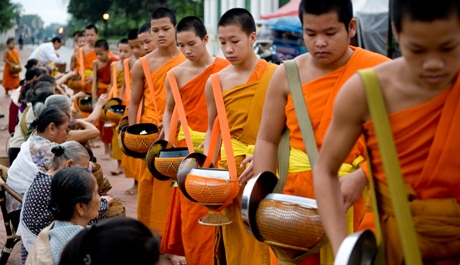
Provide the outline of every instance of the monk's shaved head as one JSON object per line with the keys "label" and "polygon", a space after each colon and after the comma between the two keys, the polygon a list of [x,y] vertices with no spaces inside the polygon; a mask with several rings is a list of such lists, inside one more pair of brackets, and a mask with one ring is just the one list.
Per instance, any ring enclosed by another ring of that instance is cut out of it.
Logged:
{"label": "monk's shaved head", "polygon": [[248,36],[254,32],[256,32],[256,27],[254,19],[250,12],[245,9],[241,8],[234,8],[227,11],[227,12],[223,14],[219,21],[218,26],[219,27],[231,26],[231,25],[240,27],[242,31],[246,33]]}
{"label": "monk's shaved head", "polygon": [[107,41],[108,40],[102,39],[101,40],[97,40],[94,46],[94,48],[101,48],[106,51],[110,50],[109,49],[109,45]]}
{"label": "monk's shaved head", "polygon": [[147,32],[151,31],[150,30],[150,26],[151,28],[150,22],[146,22],[148,23],[144,23],[139,29],[137,33],[137,35]]}
{"label": "monk's shaved head", "polygon": [[460,0],[439,0],[435,2],[431,0],[392,0],[391,12],[392,22],[395,29],[398,33],[402,31],[402,22],[405,18],[410,21],[414,21],[431,22],[438,19],[447,19],[451,17],[460,17]]}
{"label": "monk's shaved head", "polygon": [[169,18],[169,19],[173,25],[175,27],[177,23],[175,14],[174,13],[174,12],[169,9],[165,8],[158,8],[152,13],[150,21],[151,20],[155,20],[163,18]]}
{"label": "monk's shaved head", "polygon": [[138,30],[140,29],[135,28],[137,29],[133,29],[129,30],[128,34],[127,36],[128,40],[136,40],[138,36]]}
{"label": "monk's shaved head", "polygon": [[325,14],[331,12],[336,12],[338,16],[339,22],[343,23],[348,32],[348,26],[353,17],[353,9],[351,0],[302,0],[299,6],[299,17],[303,25],[303,15],[305,14],[320,15]]}
{"label": "monk's shaved head", "polygon": [[177,24],[176,29],[176,33],[178,33],[186,31],[192,31],[202,40],[207,34],[207,32],[206,28],[203,23],[198,17],[194,16],[189,16],[184,18]]}

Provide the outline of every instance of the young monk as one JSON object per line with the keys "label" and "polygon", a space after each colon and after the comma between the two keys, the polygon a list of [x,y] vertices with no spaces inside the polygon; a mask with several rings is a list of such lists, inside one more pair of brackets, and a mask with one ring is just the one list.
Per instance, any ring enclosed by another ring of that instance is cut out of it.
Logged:
{"label": "young monk", "polygon": [[[256,29],[253,17],[247,10],[240,8],[235,8],[226,12],[221,18],[218,25],[218,35],[222,50],[227,60],[232,64],[216,74],[211,76],[206,85],[206,99],[208,111],[208,127],[205,144],[205,153],[207,153],[212,127],[217,115],[211,82],[212,78],[218,78],[220,83],[228,119],[233,149],[233,154],[226,150],[226,156],[234,156],[236,161],[238,176],[244,172],[246,162],[243,162],[249,153],[250,146],[255,144],[256,135],[259,128],[266,90],[270,79],[277,66],[257,58],[252,46],[256,40]],[[233,201],[223,212],[227,216],[232,219],[232,223],[222,227],[223,238],[227,264],[231,265],[244,264],[269,264],[269,251],[267,245],[259,242],[246,231],[241,220],[241,200],[243,188],[242,186],[238,195]],[[226,160],[223,156],[219,164],[219,168],[228,168]]]}
{"label": "young monk", "polygon": [[151,32],[151,26],[149,22],[147,22],[140,27],[138,31],[138,37],[137,37],[139,44],[141,48],[144,52],[144,54],[148,54],[155,50],[157,47],[157,45],[155,41]]}
{"label": "young monk", "polygon": [[[109,98],[123,98],[121,91],[124,85],[124,76],[123,61],[131,57],[132,55],[132,51],[128,43],[128,39],[124,38],[117,43],[117,49],[119,60],[111,64],[112,69],[111,82],[111,89],[109,93]],[[118,135],[114,133],[112,139],[112,158],[116,160],[118,165],[116,170],[111,170],[111,175],[118,175],[123,173],[123,169],[121,168],[122,154],[118,140]],[[117,124],[114,125],[117,127]]]}
{"label": "young monk", "polygon": [[[460,63],[460,2],[456,0],[440,0],[434,6],[431,0],[393,0],[392,5],[392,23],[401,49],[402,57],[372,69],[378,80],[377,88],[381,91],[385,104],[410,207],[413,220],[405,220],[414,224],[418,243],[424,264],[460,264],[460,224],[460,191],[459,180],[460,160],[458,153],[460,128],[458,122],[460,115],[460,81],[459,75]],[[375,177],[375,185],[387,264],[404,264],[399,229],[396,224],[381,157],[374,128],[375,120],[371,118],[366,100],[365,89],[360,75],[354,75],[343,87],[337,98],[331,124],[326,136],[314,173],[314,179],[321,219],[335,254],[347,233],[343,214],[346,206],[337,176],[338,168],[361,133],[366,135],[366,145],[370,154],[373,173]],[[362,177],[355,187],[358,193],[367,180]]]}
{"label": "young monk", "polygon": [[[208,122],[207,115],[202,111],[206,109],[206,100],[204,94],[206,82],[210,75],[218,72],[230,64],[225,59],[210,56],[206,48],[208,37],[205,26],[199,18],[192,16],[183,18],[176,27],[177,41],[179,48],[188,60],[169,71],[166,81],[167,97],[167,103],[163,119],[165,140],[170,141],[175,139],[169,139],[169,131],[176,129],[170,127],[171,116],[176,105],[171,89],[171,83],[177,84],[181,97],[193,143],[192,147],[195,151],[204,140]],[[207,209],[202,205],[189,201],[178,189],[174,189],[169,211],[169,217],[162,243],[162,249],[164,253],[185,256],[187,264],[213,264],[215,228],[213,227],[199,225],[198,220],[202,217],[207,215]],[[176,147],[188,147],[181,132],[177,138]]]}
{"label": "young monk", "polygon": [[70,69],[72,69],[76,72],[80,71],[79,70],[78,58],[78,53],[79,49],[80,49],[86,45],[86,38],[84,32],[81,32],[81,31],[77,33],[76,38],[76,47],[74,52],[72,56],[71,55]]}
{"label": "young monk", "polygon": [[[109,56],[109,45],[107,41],[103,39],[96,41],[94,47],[94,51],[98,59],[95,62],[97,63],[95,65],[96,69],[92,69],[96,72],[97,90],[96,94],[98,98],[102,94],[107,93],[111,82],[111,64],[119,60],[118,58],[113,56]],[[104,156],[101,158],[104,160],[109,160],[111,152],[110,144],[112,143],[113,133],[113,126],[106,126],[104,121],[99,120],[100,138],[104,145]],[[93,91],[93,97],[95,92]]]}
{"label": "young monk", "polygon": [[83,62],[85,79],[88,81],[85,88],[85,92],[89,93],[91,88],[91,83],[93,72],[93,62],[98,59],[94,50],[94,46],[98,38],[98,30],[95,25],[91,24],[86,27],[85,29],[86,45],[82,48],[83,52]]}
{"label": "young monk", "polygon": [[[125,113],[128,113],[129,108],[129,104],[131,92],[131,70],[136,60],[146,55],[139,43],[138,36],[138,29],[133,29],[128,32],[128,42],[133,54],[132,56],[124,60],[124,64],[125,84],[122,89],[123,103],[126,107]],[[138,193],[139,168],[143,166],[145,162],[143,160],[134,158],[126,155],[122,153],[122,161],[121,166],[124,172],[126,178],[134,178],[134,183],[132,187],[124,192],[129,195],[134,195]]]}
{"label": "young monk", "polygon": [[[128,114],[130,126],[140,121],[136,120],[141,100],[143,101],[143,107],[140,122],[144,122],[155,123],[161,128],[161,124],[166,103],[166,93],[165,80],[167,71],[185,61],[185,58],[176,46],[175,37],[175,30],[176,18],[174,14],[171,10],[164,8],[159,8],[153,12],[150,21],[152,37],[158,48],[134,63],[132,74],[132,88]],[[137,212],[138,220],[163,234],[165,228],[168,210],[170,202],[172,190],[170,187],[170,181],[155,181],[144,163],[140,168],[141,173],[138,186],[138,205]],[[141,61],[145,58],[150,76],[145,76]],[[148,86],[147,78],[151,78],[153,88]]]}
{"label": "young monk", "polygon": [[[304,97],[308,110],[318,148],[320,148],[330,121],[334,99],[343,83],[358,70],[373,66],[389,60],[384,56],[355,47],[349,46],[350,39],[355,35],[357,23],[353,17],[352,4],[351,0],[340,1],[330,0],[304,0],[300,3],[299,14],[303,27],[305,45],[309,53],[298,56],[294,60],[298,69]],[[310,198],[314,198],[312,173],[305,147],[298,123],[291,92],[286,75],[286,69],[283,65],[278,68],[273,77],[269,87],[260,130],[258,135],[254,157],[254,173],[258,174],[264,171],[276,172],[276,165],[279,143],[285,126],[289,129],[290,143],[289,169],[283,193]],[[341,170],[342,182],[346,183],[350,179],[365,179],[365,172],[359,165],[365,156],[362,140],[347,157],[346,163],[354,165],[348,167],[349,171]],[[356,230],[363,215],[364,205],[359,193],[346,196],[348,207],[358,199],[350,216],[352,224],[355,218],[354,226]],[[304,260],[302,264],[319,264],[319,254]],[[321,260],[328,262],[326,255]],[[273,256],[272,264],[276,264],[276,260]],[[332,264],[332,255],[329,260]]]}
{"label": "young monk", "polygon": [[3,73],[2,85],[5,90],[5,95],[8,95],[8,91],[16,88],[19,86],[20,80],[19,73],[10,73],[10,69],[16,65],[20,66],[19,57],[19,52],[15,48],[15,43],[14,38],[8,38],[6,44],[7,44],[7,48],[4,53],[3,58],[3,62],[5,63]]}

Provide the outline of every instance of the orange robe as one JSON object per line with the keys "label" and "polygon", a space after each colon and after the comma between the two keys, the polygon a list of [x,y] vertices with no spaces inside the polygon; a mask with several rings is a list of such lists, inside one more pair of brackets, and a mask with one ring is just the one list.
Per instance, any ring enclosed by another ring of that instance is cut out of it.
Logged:
{"label": "orange robe", "polygon": [[[10,73],[10,65],[5,63],[3,73],[2,85],[5,89],[6,90],[11,90],[16,88],[19,86],[20,80],[19,73],[14,75]],[[7,60],[8,60],[13,63],[16,63],[20,65],[19,58],[19,54],[17,50],[14,49],[9,52],[7,50]],[[12,54],[14,58],[11,56]]]}
{"label": "orange robe", "polygon": [[[433,260],[444,258],[454,258],[456,265],[460,257],[460,159],[458,152],[460,145],[460,127],[458,122],[460,118],[460,73],[453,86],[443,91],[431,100],[415,106],[390,114],[389,119],[403,178],[406,185],[406,190],[420,249],[423,257],[430,265]],[[372,158],[371,163],[376,183],[385,249],[388,264],[403,264],[402,257],[402,249],[399,239],[398,230],[392,210],[387,184],[380,153],[378,149],[376,136],[372,120],[363,123],[367,138],[366,143]]]}
{"label": "orange robe", "polygon": [[[192,265],[209,264],[213,264],[215,228],[201,225],[197,221],[208,214],[207,209],[202,205],[192,202],[188,199],[177,189],[173,189],[173,193],[169,211],[169,216],[162,242],[162,251],[165,253],[185,256],[188,264]],[[210,66],[199,75],[180,88],[180,92],[186,115],[189,127],[194,131],[206,133],[208,122],[206,108],[206,101],[204,93],[204,89],[207,81],[210,75],[218,72],[230,64],[224,59],[216,57],[214,64]],[[180,141],[176,146],[187,147],[185,141]]]}
{"label": "orange robe", "polygon": [[[138,190],[138,205],[137,212],[138,220],[142,222],[149,227],[158,231],[162,235],[165,228],[172,191],[170,187],[171,181],[161,181],[154,179],[144,163],[140,168]],[[157,110],[155,110],[152,94],[145,79],[144,91],[143,95],[144,105],[141,118],[142,123],[148,122],[158,124],[162,119],[166,103],[166,89],[165,85],[166,75],[169,70],[186,60],[185,56],[179,52],[177,56],[165,63],[164,65],[152,72],[150,78],[152,79],[154,88],[154,96],[156,100]]]}
{"label": "orange robe", "polygon": [[[223,92],[223,97],[227,115],[230,130],[231,138],[235,139],[246,145],[254,145],[256,140],[262,114],[263,104],[263,100],[257,102],[253,101],[260,98],[265,99],[265,93],[272,75],[276,68],[276,64],[268,64],[265,60],[260,60],[246,83],[232,88]],[[223,210],[224,214],[234,221],[230,224],[222,227],[222,231],[227,265],[253,264],[257,265],[262,264],[269,264],[270,260],[268,245],[258,241],[250,234],[246,230],[241,219],[241,200],[244,187],[240,187],[239,193],[230,205]],[[245,170],[239,166],[246,156],[241,155],[235,157],[238,176]],[[221,160],[219,163],[219,168],[228,168],[227,161]],[[255,97],[258,93],[262,93],[262,97]],[[269,74],[264,75],[265,71]]]}
{"label": "orange robe", "polygon": [[[389,59],[381,55],[364,50],[360,48],[351,47],[354,51],[352,56],[346,64],[332,72],[310,81],[302,85],[302,89],[315,136],[316,143],[319,149],[321,148],[326,132],[332,118],[333,106],[336,96],[343,84],[358,70],[374,66],[389,60]],[[292,172],[288,173],[286,182],[283,193],[293,195],[311,198],[315,198],[313,187],[313,182],[312,171],[305,171],[303,172]],[[296,116],[291,93],[289,94],[285,108],[286,120],[286,124],[290,132],[290,146],[301,150],[306,153],[304,144]],[[351,164],[354,159],[360,156],[365,157],[365,146],[364,139],[360,138],[347,158],[345,162]],[[364,210],[364,203],[362,197],[354,205],[354,229],[356,230],[363,216]],[[298,264],[319,264],[319,255],[315,255]],[[276,264],[276,260],[273,254],[272,264]],[[364,166],[365,162],[360,165]],[[364,167],[363,170],[368,171]]]}
{"label": "orange robe", "polygon": [[[140,177],[139,171],[138,169],[144,164],[140,164],[144,161],[143,160],[134,158],[126,155],[123,152],[122,157],[122,161],[121,166],[123,169],[126,178],[134,178],[135,181],[138,181]],[[123,63],[123,70],[125,74],[124,83],[125,87],[125,91],[123,97],[123,103],[126,107],[125,113],[129,112],[128,111],[129,103],[129,99],[131,87],[131,71],[129,68],[129,63],[125,65],[125,61],[130,59],[126,59]]]}
{"label": "orange robe", "polygon": [[[108,61],[105,66],[97,70],[97,79],[98,85],[97,96],[99,97],[101,94],[106,93],[111,81],[111,63],[120,60],[115,57],[110,57]],[[104,126],[105,122],[100,120],[99,120],[98,124],[98,128],[100,132],[100,138],[103,143],[112,143],[113,135],[114,135],[112,126],[108,127]]]}

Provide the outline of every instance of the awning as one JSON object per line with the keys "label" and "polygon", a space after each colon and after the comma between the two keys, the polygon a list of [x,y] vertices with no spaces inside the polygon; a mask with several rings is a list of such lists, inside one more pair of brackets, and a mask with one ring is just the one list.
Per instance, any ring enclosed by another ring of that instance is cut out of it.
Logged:
{"label": "awning", "polygon": [[270,14],[260,16],[261,19],[267,19],[279,17],[290,16],[298,16],[298,11],[301,0],[292,0],[286,4],[278,9],[278,10]]}

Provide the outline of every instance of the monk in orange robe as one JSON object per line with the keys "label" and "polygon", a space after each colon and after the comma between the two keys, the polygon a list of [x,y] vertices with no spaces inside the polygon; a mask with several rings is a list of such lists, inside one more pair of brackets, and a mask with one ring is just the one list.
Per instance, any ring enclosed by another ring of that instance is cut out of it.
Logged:
{"label": "monk in orange robe", "polygon": [[[121,95],[121,91],[124,84],[124,68],[123,64],[124,60],[130,58],[132,55],[132,51],[128,43],[128,39],[125,38],[120,40],[117,44],[117,48],[118,54],[120,60],[116,61],[111,64],[111,88],[109,92],[109,98],[117,98],[121,99],[124,95]],[[112,158],[116,160],[118,165],[116,170],[111,170],[111,175],[118,175],[124,172],[121,167],[122,157],[122,153],[118,139],[118,135],[114,133],[112,139],[111,143],[112,151]],[[115,124],[115,128],[118,126]],[[116,131],[116,129],[113,130]]]}
{"label": "monk in orange robe", "polygon": [[78,32],[76,36],[77,38],[76,47],[72,56],[71,55],[70,69],[72,69],[76,72],[78,73],[80,71],[79,68],[80,65],[79,60],[80,62],[79,55],[79,50],[85,46],[86,44],[86,38],[84,32]]}
{"label": "monk in orange robe", "polygon": [[[326,7],[321,14],[311,13],[321,3],[317,1],[303,1],[300,7],[304,27],[308,28],[305,42],[309,53],[301,55],[294,59],[298,69],[304,97],[315,136],[317,147],[321,149],[323,139],[331,121],[334,100],[343,83],[358,70],[374,66],[390,59],[385,57],[362,49],[348,46],[350,38],[354,36],[356,29],[356,22],[352,17],[351,1],[345,1],[341,4],[333,3]],[[290,153],[288,173],[283,191],[286,194],[310,198],[315,198],[313,187],[312,167],[309,162],[308,157],[297,119],[291,92],[284,67],[280,67],[271,82],[264,111],[261,128],[258,136],[254,158],[254,165],[256,174],[266,171],[276,172],[276,160],[278,147],[284,127],[289,128],[290,144]],[[345,176],[342,181],[355,176],[365,178],[366,167],[360,168],[365,156],[364,140],[360,139],[346,159],[344,169],[340,172],[341,176]],[[354,206],[349,216],[349,227],[351,231],[356,231],[364,213],[364,200],[358,195],[348,202]],[[315,255],[304,260],[298,264],[320,264],[320,255]],[[333,264],[332,255],[327,255],[327,250],[322,250],[321,264]],[[339,21],[339,10],[348,10],[349,21]],[[271,264],[276,264],[277,260],[273,256]],[[333,34],[329,32],[327,28],[334,28]],[[341,36],[336,40],[328,36]],[[280,106],[284,106],[284,112],[279,110]]]}
{"label": "monk in orange robe", "polygon": [[[140,122],[145,123],[153,123],[159,125],[160,129],[164,110],[166,103],[166,89],[165,84],[166,74],[169,70],[183,62],[185,58],[176,46],[175,39],[175,16],[173,12],[165,8],[160,8],[153,12],[150,22],[151,30],[151,36],[158,48],[136,62],[133,67],[132,74],[132,81],[131,94],[128,113],[129,123],[131,125],[136,123],[140,104],[143,99],[143,105],[140,118]],[[149,227],[157,230],[162,235],[166,224],[168,210],[172,192],[170,185],[170,181],[158,181],[153,179],[145,164],[139,168],[141,172],[138,187],[138,206],[137,210],[138,220],[142,222]]]}
{"label": "monk in orange robe", "polygon": [[[111,64],[115,62],[120,60],[116,57],[109,57],[109,46],[107,40],[99,40],[95,42],[94,50],[96,55],[98,59],[95,61],[95,65],[96,69],[92,69],[96,71],[96,79],[97,85],[97,89],[96,96],[98,97],[102,94],[107,93],[110,86],[111,80]],[[111,154],[110,145],[112,143],[113,133],[113,127],[109,124],[111,126],[106,126],[106,122],[99,119],[100,138],[104,145],[105,153],[102,159],[106,160],[110,159],[110,152]]]}
{"label": "monk in orange robe", "polygon": [[[404,257],[401,241],[408,230],[403,230],[396,224],[395,214],[387,184],[388,172],[384,172],[382,157],[378,148],[374,125],[376,121],[370,116],[365,89],[361,76],[355,75],[346,83],[337,97],[334,108],[333,118],[314,171],[315,186],[321,218],[334,252],[337,253],[341,243],[347,235],[343,214],[343,204],[336,174],[341,163],[347,156],[353,144],[363,131],[366,136],[366,145],[369,150],[374,178],[386,260],[387,264],[408,264],[407,258],[418,258],[425,264],[458,264],[460,260],[460,190],[458,173],[460,169],[460,160],[457,154],[460,143],[458,121],[460,117],[460,59],[460,49],[458,45],[460,38],[460,5],[458,1],[448,0],[439,3],[440,9],[428,17],[419,10],[429,10],[433,3],[426,1],[412,1],[394,0],[393,5],[393,24],[403,57],[376,67],[369,71],[370,75],[376,77],[373,89],[381,91],[385,105],[403,180],[411,218],[402,222],[413,224],[417,242],[408,242],[419,247],[421,256]],[[360,192],[361,183],[354,186]]]}
{"label": "monk in orange robe", "polygon": [[5,63],[3,73],[2,85],[5,90],[5,94],[8,95],[8,91],[16,88],[19,86],[20,80],[19,73],[13,73],[9,70],[16,65],[20,66],[19,57],[19,52],[15,48],[15,43],[13,38],[9,38],[6,43],[8,48],[4,51],[3,62]]}
{"label": "monk in orange robe", "polygon": [[[127,59],[123,60],[124,78],[125,82],[122,88],[121,92],[124,106],[126,106],[125,113],[128,113],[129,108],[129,104],[131,92],[131,71],[132,67],[137,60],[145,55],[145,51],[141,48],[139,39],[138,38],[138,29],[133,29],[128,32],[128,43],[132,52],[132,56]],[[138,159],[122,154],[122,161],[121,166],[124,172],[126,178],[134,178],[134,183],[132,187],[124,192],[125,194],[134,195],[138,193],[138,187],[139,173],[138,169],[143,166],[144,160]],[[151,36],[149,32],[150,27],[148,23],[148,29],[145,35],[151,39]],[[152,50],[157,47],[156,46],[151,48]],[[153,44],[153,41],[149,42]]]}
{"label": "monk in orange robe", "polygon": [[[256,39],[255,24],[252,16],[247,10],[240,8],[234,8],[226,12],[220,19],[218,29],[218,35],[223,53],[231,65],[211,77],[208,81],[206,87],[206,97],[208,112],[208,127],[205,144],[206,154],[210,146],[210,136],[214,122],[217,117],[213,89],[222,90],[223,98],[230,131],[232,154],[227,148],[221,149],[221,160],[218,164],[219,168],[228,168],[228,157],[235,157],[237,176],[252,175],[251,166],[245,170],[247,158],[251,155],[260,123],[265,96],[269,81],[277,66],[257,58],[252,47]],[[241,201],[244,184],[234,199],[223,211],[224,215],[232,219],[232,223],[221,227],[226,257],[226,264],[232,265],[243,264],[269,264],[269,250],[267,245],[258,241],[245,230],[241,218]]]}
{"label": "monk in orange robe", "polygon": [[[190,130],[192,141],[189,145],[189,150],[196,150],[204,140],[208,122],[207,115],[202,111],[206,109],[206,100],[204,94],[206,82],[210,75],[218,72],[230,64],[222,58],[214,58],[208,53],[206,46],[208,39],[206,29],[200,19],[196,17],[186,17],[179,22],[176,28],[177,34],[177,42],[181,51],[189,60],[183,63],[169,72],[166,80],[167,96],[167,104],[163,119],[165,140],[172,141],[176,139],[169,139],[170,130],[176,133],[176,128],[171,127],[171,116],[177,104],[172,96],[171,86],[178,90],[182,99],[181,105],[183,106],[188,126],[185,130]],[[169,216],[162,242],[162,252],[185,257],[187,264],[213,264],[215,227],[203,226],[198,223],[199,219],[207,215],[207,209],[202,205],[193,202],[186,198],[178,189],[174,187],[169,212]],[[187,147],[187,143],[182,136],[178,136],[176,147]],[[184,126],[185,121],[180,120]]]}

